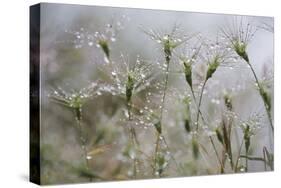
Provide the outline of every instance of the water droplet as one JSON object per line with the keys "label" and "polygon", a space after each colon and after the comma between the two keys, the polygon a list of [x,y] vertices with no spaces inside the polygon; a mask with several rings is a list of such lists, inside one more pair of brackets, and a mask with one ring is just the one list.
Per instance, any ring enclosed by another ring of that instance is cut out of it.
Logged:
{"label": "water droplet", "polygon": [[114,71],[111,72],[112,76],[116,76],[118,74]]}
{"label": "water droplet", "polygon": [[111,41],[114,42],[116,41],[116,38],[115,37],[111,37]]}
{"label": "water droplet", "polygon": [[243,167],[241,167],[240,170],[240,172],[245,172],[245,168]]}
{"label": "water droplet", "polygon": [[87,156],[86,157],[87,160],[91,160],[92,158],[93,157],[89,155]]}
{"label": "water droplet", "polygon": [[168,40],[169,39],[168,35],[165,35],[163,38],[164,40]]}
{"label": "water droplet", "polygon": [[89,42],[88,43],[89,46],[93,46],[94,43],[91,41]]}
{"label": "water droplet", "polygon": [[105,56],[104,57],[105,64],[106,62],[108,64],[110,62],[108,58]]}

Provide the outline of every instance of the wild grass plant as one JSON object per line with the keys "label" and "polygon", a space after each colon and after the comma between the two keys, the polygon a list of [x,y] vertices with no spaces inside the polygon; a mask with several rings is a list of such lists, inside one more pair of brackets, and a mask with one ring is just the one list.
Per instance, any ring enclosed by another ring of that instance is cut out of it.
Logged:
{"label": "wild grass plant", "polygon": [[[142,48],[135,54],[125,53],[134,47],[127,45],[120,45],[127,42],[122,40],[127,34],[126,29],[121,22],[106,24],[105,29],[91,31],[85,26],[77,31],[65,33],[74,36],[73,48],[81,52],[84,48],[94,56],[91,60],[92,65],[95,69],[86,72],[92,80],[84,80],[89,85],[79,90],[80,83],[69,90],[58,87],[48,92],[47,104],[50,109],[58,109],[61,113],[49,113],[60,120],[48,122],[59,122],[66,118],[67,129],[73,125],[72,129],[63,133],[66,142],[76,143],[72,141],[71,136],[76,135],[80,151],[74,147],[70,149],[66,147],[58,149],[47,141],[41,147],[45,169],[43,174],[45,183],[71,182],[70,178],[77,182],[90,181],[103,181],[154,178],[263,171],[273,170],[274,166],[273,152],[273,137],[267,136],[266,126],[274,131],[272,79],[261,78],[253,61],[256,52],[247,50],[256,32],[267,32],[271,30],[268,24],[256,25],[248,22],[246,17],[234,16],[233,23],[230,27],[218,27],[216,37],[209,39],[199,32],[188,30],[177,24],[166,30],[165,28],[159,31],[142,26],[137,26],[139,35],[151,42],[148,50],[155,54],[156,59],[151,59],[142,54]],[[231,78],[246,83],[244,89],[230,89],[223,85],[221,79],[228,79],[228,74],[234,74]],[[62,157],[55,156],[54,160],[60,160],[60,166],[54,163],[46,153],[44,148],[56,148]],[[236,72],[246,63],[244,69],[249,70],[254,80],[244,80]],[[257,109],[246,102],[252,98],[252,95],[262,101],[264,109]],[[59,178],[54,177],[47,171],[63,170]],[[51,82],[50,87],[54,88],[57,83]],[[258,90],[252,90],[253,85]],[[80,73],[79,77],[84,78]]]}

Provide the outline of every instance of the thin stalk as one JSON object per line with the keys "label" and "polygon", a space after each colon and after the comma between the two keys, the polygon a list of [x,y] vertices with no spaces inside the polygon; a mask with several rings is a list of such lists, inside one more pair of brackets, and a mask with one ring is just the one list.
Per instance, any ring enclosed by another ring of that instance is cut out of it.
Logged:
{"label": "thin stalk", "polygon": [[203,121],[204,123],[205,121],[205,120],[201,111],[199,107],[197,106],[195,94],[193,89],[191,86],[191,91],[193,99],[195,103],[197,110],[199,113]]}
{"label": "thin stalk", "polygon": [[[168,65],[166,67],[165,74],[164,87],[163,96],[161,100],[162,101],[162,105],[160,113],[160,125],[162,126],[163,111],[165,104],[166,93],[168,85],[169,75],[170,57],[168,59],[166,56],[166,62],[164,62]],[[154,160],[155,165],[154,170],[154,175],[156,172],[156,160],[159,148],[160,141],[160,137],[162,137],[162,139],[164,142],[168,150],[170,151],[170,149],[166,140],[164,136],[158,132],[157,131],[157,136],[155,149]],[[178,169],[179,169],[179,166],[175,158],[171,152],[170,152],[171,157],[175,163]]]}
{"label": "thin stalk", "polygon": [[[175,163],[177,167],[177,169],[183,170],[179,164],[177,162],[173,154],[172,155],[170,151],[170,154],[172,159]],[[171,151],[164,136],[162,135],[163,140],[168,150]]]}
{"label": "thin stalk", "polygon": [[[167,66],[165,72],[164,88],[163,95],[161,101],[162,101],[162,105],[160,113],[160,124],[162,127],[162,121],[164,105],[165,105],[166,92],[168,85],[169,73],[168,75],[169,67],[169,63],[171,62],[166,62]],[[154,160],[155,165],[154,170],[154,175],[156,172],[156,163],[158,151],[159,150],[160,138],[161,134],[158,132],[157,131],[157,136],[155,150],[154,158],[155,162]]]}
{"label": "thin stalk", "polygon": [[246,151],[246,158],[245,156],[246,164],[246,173],[248,170],[248,151]]}
{"label": "thin stalk", "polygon": [[223,169],[223,164],[219,157],[219,155],[215,145],[212,137],[210,135],[209,137],[210,141],[215,152],[217,159],[219,161],[222,171]]}
{"label": "thin stalk", "polygon": [[[89,161],[87,157],[88,153],[86,146],[86,141],[84,137],[83,138],[82,125],[81,117],[77,117],[76,115],[76,120],[79,133],[80,145],[83,152],[84,157],[87,170],[91,170],[90,169]],[[77,109],[81,112],[82,109],[81,108]],[[90,181],[94,180],[91,178],[93,177],[88,178],[90,179]]]}
{"label": "thin stalk", "polygon": [[239,151],[235,165],[235,169],[234,167],[235,171],[236,173],[237,171],[237,169],[239,161],[241,155],[242,149],[244,142],[244,140],[242,140],[239,150]]}
{"label": "thin stalk", "polygon": [[205,79],[205,80],[202,87],[200,94],[199,103],[198,104],[198,108],[196,120],[196,129],[198,132],[199,124],[199,117],[200,109],[202,101],[203,93],[206,83],[208,79]]}
{"label": "thin stalk", "polygon": [[267,106],[266,102],[262,96],[263,95],[262,92],[262,87],[254,70],[253,67],[249,61],[247,62],[253,74],[258,87],[259,93],[262,98],[266,111],[268,117],[272,132],[274,132],[274,127],[272,121],[272,119],[270,111],[267,107]]}
{"label": "thin stalk", "polygon": [[[139,149],[139,144],[136,134],[136,132],[133,126],[131,125],[129,125],[129,135],[130,141],[132,145],[134,148],[135,149]],[[133,175],[135,179],[137,176],[137,168],[138,160],[135,155],[135,158],[133,160]],[[128,121],[132,121],[131,110],[131,103],[130,100],[127,104],[128,116]]]}
{"label": "thin stalk", "polygon": [[232,128],[233,118],[231,118],[229,123],[228,136],[228,140],[229,152],[230,162],[232,170],[233,170],[233,165],[234,167],[233,160],[232,149],[231,136]]}
{"label": "thin stalk", "polygon": [[[199,114],[200,114],[202,119],[204,123],[206,123],[203,117],[203,115],[200,109],[202,101],[203,93],[206,83],[208,79],[205,79],[205,80],[202,87],[200,94],[200,96],[198,106],[196,105],[198,110],[197,109],[196,124],[196,129],[198,132],[199,125],[198,127],[199,123]],[[223,165],[221,160],[220,160],[218,152],[216,148],[212,137],[210,136],[208,136],[212,146],[214,150],[218,161],[222,169],[223,167]],[[195,101],[195,105],[196,103],[196,100],[193,89],[191,89],[193,97]]]}
{"label": "thin stalk", "polygon": [[263,152],[264,164],[264,170],[267,171],[266,157],[266,153],[265,148],[263,148]]}

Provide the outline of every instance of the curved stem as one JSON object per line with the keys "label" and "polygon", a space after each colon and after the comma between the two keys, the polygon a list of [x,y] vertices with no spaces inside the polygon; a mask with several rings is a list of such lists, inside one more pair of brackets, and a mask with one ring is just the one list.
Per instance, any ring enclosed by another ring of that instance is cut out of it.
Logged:
{"label": "curved stem", "polygon": [[196,120],[196,129],[198,132],[199,124],[199,117],[200,109],[202,101],[203,93],[206,83],[208,79],[205,79],[205,80],[202,87],[200,94],[200,96],[198,106],[198,110]]}
{"label": "curved stem", "polygon": [[241,154],[242,150],[242,147],[244,143],[244,140],[242,140],[238,154],[237,159],[235,165],[235,169],[234,167],[235,171],[236,173],[237,171],[238,165]]}
{"label": "curved stem", "polygon": [[[136,134],[136,132],[133,126],[131,125],[129,125],[129,135],[130,141],[132,145],[133,147],[134,145],[134,149],[139,149],[139,144]],[[137,176],[137,168],[138,160],[135,155],[135,158],[133,160],[133,173],[135,179]],[[128,121],[131,121],[132,120],[131,111],[131,104],[130,100],[127,104],[128,116]]]}
{"label": "curved stem", "polygon": [[[161,98],[162,105],[160,113],[160,125],[162,126],[163,109],[164,109],[165,104],[166,92],[168,85],[169,73],[168,75],[169,67],[169,62],[165,62],[167,63],[167,66],[165,72],[164,89],[162,99]],[[155,149],[154,160],[154,175],[156,172],[156,165],[158,150],[159,150],[160,138],[161,134],[158,132],[157,131],[157,136]]]}
{"label": "curved stem", "polygon": [[[81,117],[76,117],[77,125],[79,133],[80,145],[83,152],[84,157],[87,170],[90,170],[90,166],[89,161],[87,157],[88,153],[86,146],[86,141],[83,135],[82,128],[82,124]],[[88,178],[90,179],[90,181],[94,180],[91,178],[93,177]],[[81,109],[78,110],[81,111]]]}
{"label": "curved stem", "polygon": [[209,137],[210,141],[215,152],[216,156],[218,160],[222,170],[223,170],[223,166],[224,166],[221,160],[220,160],[218,152],[215,145],[212,137],[210,135]]}
{"label": "curved stem", "polygon": [[201,117],[203,122],[205,122],[205,120],[201,111],[196,102],[196,99],[194,91],[192,87],[191,86],[191,91],[194,102],[196,106],[197,110],[199,113]]}
{"label": "curved stem", "polygon": [[[196,129],[198,132],[199,113],[201,117],[203,122],[204,122],[205,125],[206,123],[206,122],[200,109],[200,108],[202,101],[203,92],[207,81],[207,79],[206,79],[203,84],[200,95],[199,103],[197,107],[196,99],[192,86],[191,88],[192,96],[193,94],[194,101],[196,105],[197,109],[196,125]],[[221,160],[220,160],[218,152],[216,148],[212,137],[210,136],[208,136],[214,150],[218,161],[222,169],[223,167],[223,165]]]}
{"label": "curved stem", "polygon": [[253,74],[258,87],[259,93],[261,95],[266,111],[268,117],[272,132],[274,132],[274,127],[272,121],[272,119],[270,111],[267,107],[267,105],[263,97],[262,96],[262,92],[261,94],[262,90],[262,86],[261,86],[257,76],[253,68],[253,67],[250,62],[247,62]]}

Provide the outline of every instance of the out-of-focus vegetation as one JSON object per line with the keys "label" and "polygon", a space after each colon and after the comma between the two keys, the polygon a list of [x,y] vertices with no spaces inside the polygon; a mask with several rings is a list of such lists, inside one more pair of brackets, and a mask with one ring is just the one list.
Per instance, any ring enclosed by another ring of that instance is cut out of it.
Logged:
{"label": "out-of-focus vegetation", "polygon": [[49,184],[157,178],[232,173],[267,171],[273,170],[273,133],[274,129],[273,118],[273,31],[272,20],[268,18],[143,10],[44,4],[42,9],[41,60],[42,67],[41,88],[41,179],[43,184]]}

